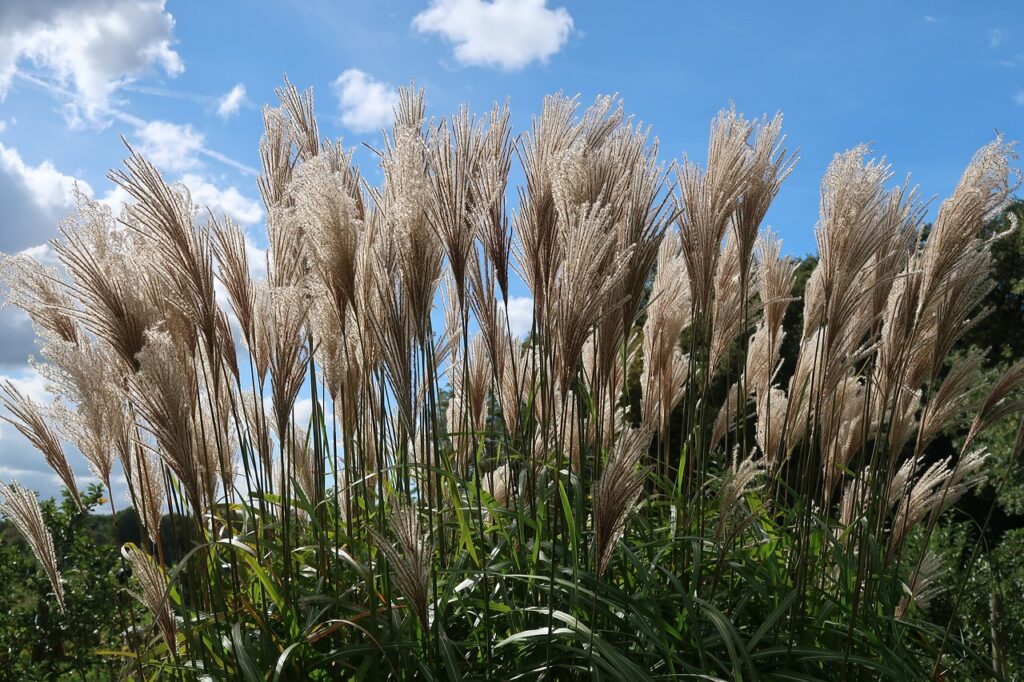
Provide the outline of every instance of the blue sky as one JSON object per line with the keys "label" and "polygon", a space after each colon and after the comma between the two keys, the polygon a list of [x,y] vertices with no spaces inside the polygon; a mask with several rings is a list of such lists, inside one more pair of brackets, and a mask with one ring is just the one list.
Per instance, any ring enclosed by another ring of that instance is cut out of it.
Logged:
{"label": "blue sky", "polygon": [[[255,184],[262,105],[271,102],[284,73],[300,88],[313,86],[322,134],[350,145],[377,144],[397,87],[413,80],[426,89],[429,115],[441,116],[466,103],[479,112],[508,97],[516,130],[524,130],[546,94],[563,91],[589,103],[599,94],[620,93],[627,111],[652,126],[665,160],[679,159],[684,151],[702,161],[711,117],[731,102],[748,117],[783,111],[788,145],[800,148],[800,161],[766,220],[783,236],[786,251],[798,255],[813,251],[820,176],[834,154],[864,142],[891,161],[897,181],[909,173],[925,196],[947,196],[973,152],[1000,131],[1011,139],[1024,139],[1024,6],[1016,2],[701,3],[681,2],[587,2],[571,0],[446,0],[339,2],[104,0],[4,0],[0,20],[0,251],[12,252],[44,244],[70,206],[66,193],[74,182],[115,206],[121,198],[105,176],[126,154],[119,135],[139,146],[173,180],[184,180],[197,200],[246,224],[258,245],[262,213]],[[0,311],[0,372],[40,398],[43,383],[24,363],[32,348],[29,326],[12,310]],[[0,481],[15,477],[49,496],[57,489],[52,476],[9,425],[0,425]],[[372,179],[371,154],[360,148],[356,153]],[[74,468],[85,480],[88,472],[79,457]]]}

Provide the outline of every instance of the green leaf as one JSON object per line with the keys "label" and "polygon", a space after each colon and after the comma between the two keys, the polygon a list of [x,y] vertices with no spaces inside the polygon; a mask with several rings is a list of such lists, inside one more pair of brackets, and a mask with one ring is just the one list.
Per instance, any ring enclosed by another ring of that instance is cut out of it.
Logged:
{"label": "green leaf", "polygon": [[245,680],[249,682],[262,682],[262,677],[258,672],[247,650],[242,632],[242,621],[236,621],[231,630],[231,635],[232,647],[240,668]]}

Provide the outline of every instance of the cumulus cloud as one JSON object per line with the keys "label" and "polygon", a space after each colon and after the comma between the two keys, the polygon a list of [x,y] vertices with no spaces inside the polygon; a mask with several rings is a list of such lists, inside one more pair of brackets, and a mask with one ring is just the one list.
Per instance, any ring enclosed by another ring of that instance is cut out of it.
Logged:
{"label": "cumulus cloud", "polygon": [[393,121],[394,108],[398,105],[398,94],[395,88],[357,69],[347,69],[332,84],[338,98],[342,124],[356,132],[371,132],[387,126]]}
{"label": "cumulus cloud", "polygon": [[250,235],[246,233],[245,238],[245,246],[250,272],[253,279],[266,279],[267,275],[267,268],[266,249],[258,247],[253,241]]}
{"label": "cumulus cloud", "polygon": [[227,93],[219,99],[217,113],[220,118],[226,119],[238,112],[246,97],[246,89],[243,84],[238,83]]}
{"label": "cumulus cloud", "polygon": [[85,191],[89,192],[89,185],[83,181],[64,174],[57,170],[51,161],[46,160],[35,166],[25,163],[17,150],[0,144],[0,167],[6,172],[19,176],[24,182],[39,207],[50,209],[67,207],[70,203],[69,194],[76,184]]}
{"label": "cumulus cloud", "polygon": [[[43,456],[10,424],[0,421],[0,480],[8,483],[14,480],[39,493],[42,498],[59,497],[62,483],[45,462]],[[22,393],[33,400],[44,405],[51,403],[53,398],[45,389],[45,380],[33,368],[24,368],[0,375],[0,382],[9,381]],[[75,474],[80,489],[98,481],[90,471],[87,463],[79,451],[68,443],[63,443],[68,462]],[[117,466],[112,482],[116,492],[123,496],[124,478]]]}
{"label": "cumulus cloud", "polygon": [[10,382],[21,394],[38,403],[48,403],[53,399],[46,389],[46,381],[42,375],[34,369],[29,369],[22,372],[11,375],[0,375],[0,382]]}
{"label": "cumulus cloud", "polygon": [[[4,287],[0,287],[0,349],[0,370],[24,370],[29,357],[38,353],[39,347],[36,341],[36,334],[29,316],[19,308],[5,304],[4,297],[6,293]],[[45,265],[53,267],[58,263],[57,255],[49,244],[41,244],[24,250],[20,252],[29,255]]]}
{"label": "cumulus cloud", "polygon": [[461,63],[469,65],[495,66],[508,70],[520,69],[534,61],[544,62],[563,47],[573,28],[573,20],[565,8],[548,9],[546,0],[433,0],[431,6],[413,18],[413,28],[422,33],[437,33],[453,43],[455,57]]}
{"label": "cumulus cloud", "polygon": [[[250,226],[262,220],[264,213],[259,202],[246,196],[233,185],[223,186],[217,184],[209,178],[199,173],[185,173],[177,181],[185,186],[188,190],[194,205],[199,211],[198,219],[201,223],[206,217],[205,213],[207,209],[219,218],[225,214],[240,225]],[[134,203],[134,199],[121,187],[117,185],[97,201],[110,207],[114,216],[120,215],[124,206]]]}
{"label": "cumulus cloud", "polygon": [[27,63],[43,71],[74,92],[75,97],[68,112],[70,121],[77,120],[80,115],[95,122],[105,112],[112,94],[139,75],[158,67],[171,77],[180,74],[184,68],[180,55],[172,49],[174,18],[165,9],[165,0],[5,0],[0,6],[0,99],[6,94],[19,70]]}
{"label": "cumulus cloud", "polygon": [[[309,425],[309,421],[312,414],[313,403],[311,398],[307,397],[298,397],[295,402],[292,411],[292,423],[296,426],[306,430]],[[273,414],[273,406],[272,399],[268,396],[263,399],[264,408],[268,414]]]}
{"label": "cumulus cloud", "polygon": [[526,296],[519,297],[510,295],[508,305],[508,318],[509,328],[513,335],[518,338],[523,338],[529,334],[531,330],[533,318],[533,301],[532,297]]}
{"label": "cumulus cloud", "polygon": [[[0,225],[0,252],[13,253],[40,246],[56,235],[58,222],[74,209],[73,189],[77,187],[85,196],[94,196],[93,189],[86,182],[61,172],[50,160],[44,160],[35,165],[25,161],[17,149],[0,143],[0,204],[4,212]],[[191,126],[158,121],[141,122],[134,136],[134,141],[142,154],[162,171],[181,174],[177,179],[188,187],[196,205],[201,208],[208,207],[217,214],[226,214],[240,224],[252,225],[263,219],[263,207],[255,200],[246,196],[234,186],[222,184],[205,175],[200,155],[211,156],[204,146],[204,137]],[[119,214],[123,205],[130,202],[129,194],[121,187],[111,187],[99,200],[110,207],[115,216]]]}
{"label": "cumulus cloud", "polygon": [[[88,183],[59,171],[50,160],[45,160],[36,165],[28,164],[16,149],[0,143],[0,204],[5,212],[0,224],[0,252],[11,253],[39,248],[56,235],[58,222],[74,209],[73,189],[77,186],[78,190],[87,196],[95,196]],[[190,126],[157,121],[141,123],[133,139],[142,154],[162,171],[181,174],[178,178],[189,190],[197,208],[208,208],[218,215],[226,214],[241,225],[253,225],[263,218],[262,206],[255,200],[246,196],[233,185],[222,185],[204,174],[200,154],[210,156],[204,149],[204,137]],[[119,215],[123,206],[132,200],[123,188],[115,185],[98,200],[110,207],[114,215]],[[31,255],[46,257],[46,253],[38,252]]]}
{"label": "cumulus cloud", "polygon": [[118,185],[111,188],[98,200],[99,203],[107,205],[115,217],[119,216],[124,206],[134,202],[127,190]]}
{"label": "cumulus cloud", "polygon": [[223,188],[215,185],[200,175],[188,173],[184,175],[180,180],[189,190],[193,201],[197,206],[210,209],[215,215],[226,214],[235,221],[244,225],[251,225],[261,220],[263,216],[263,211],[259,203],[241,194],[239,190],[233,186]]}
{"label": "cumulus cloud", "polygon": [[180,171],[195,168],[200,164],[198,156],[204,147],[204,136],[193,128],[190,124],[177,124],[159,120],[145,122],[135,130],[134,136],[139,144],[139,152],[161,171]]}
{"label": "cumulus cloud", "polygon": [[[43,242],[54,235],[59,221],[74,209],[74,201],[71,191],[75,184],[84,195],[95,195],[89,185],[59,171],[51,161],[43,161],[35,165],[25,161],[17,150],[0,144],[0,204],[3,208],[3,218],[0,222],[0,251],[11,252],[22,251],[51,264],[55,253]],[[26,364],[28,356],[36,352],[35,336],[29,318],[18,308],[0,306],[0,381],[9,379],[23,392],[44,404],[50,401],[44,390],[45,380]],[[44,463],[40,454],[11,426],[0,424],[0,480],[16,479],[47,497],[59,495],[60,483]],[[252,225],[263,217],[262,207],[233,186],[225,186],[197,171],[183,173],[178,180],[188,187],[195,203],[219,213],[225,213],[243,225]],[[71,447],[67,447],[68,458],[82,486],[95,481],[81,455]],[[123,189],[113,188],[100,199],[118,213],[131,199]],[[155,158],[164,161],[159,154],[171,154],[170,141],[176,134],[156,134],[149,135],[147,142],[157,144]],[[255,272],[263,267],[262,251],[247,243]],[[197,135],[187,127],[176,132],[178,140],[194,140]],[[184,148],[194,155],[194,144],[186,144]],[[157,127],[151,130],[167,130]]]}
{"label": "cumulus cloud", "polygon": [[0,368],[13,368],[24,367],[29,355],[37,352],[37,347],[35,343],[35,334],[28,315],[21,310],[10,306],[0,307],[0,336],[4,340],[0,345]]}
{"label": "cumulus cloud", "polygon": [[296,400],[293,412],[293,419],[295,424],[306,430],[311,416],[313,404],[311,398],[301,398]]}
{"label": "cumulus cloud", "polygon": [[77,183],[80,190],[88,194],[92,191],[88,184],[71,176],[62,173],[47,159],[35,165],[25,162],[17,150],[0,143],[0,204],[3,208],[3,218],[0,222],[0,252],[15,252],[44,242],[55,235],[58,221],[67,214],[73,205],[71,191]]}
{"label": "cumulus cloud", "polygon": [[[58,222],[73,210],[74,200],[71,192],[75,185],[86,195],[92,191],[87,183],[60,172],[51,161],[45,160],[35,165],[26,162],[16,149],[0,144],[0,206],[3,212],[0,222],[0,252],[11,253],[25,251],[43,261],[52,264],[54,254],[44,242],[56,235]],[[3,291],[0,289],[0,367],[23,367],[29,355],[36,352],[35,335],[27,315],[18,309],[3,305]]]}

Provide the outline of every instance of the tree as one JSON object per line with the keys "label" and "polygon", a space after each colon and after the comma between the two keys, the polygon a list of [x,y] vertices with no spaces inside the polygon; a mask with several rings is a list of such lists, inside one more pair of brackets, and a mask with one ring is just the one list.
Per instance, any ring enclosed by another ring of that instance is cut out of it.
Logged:
{"label": "tree", "polygon": [[[108,541],[110,517],[91,515],[101,502],[101,487],[94,485],[81,496],[85,510],[79,510],[65,490],[62,501],[48,500],[40,503],[44,519],[52,534],[56,553],[65,584],[66,614],[57,613],[48,579],[19,534],[5,521],[0,528],[0,605],[0,677],[7,679],[56,679],[68,675],[90,680],[106,680],[115,676],[120,664],[96,654],[98,650],[119,648],[123,622],[118,612],[117,553]],[[95,523],[104,521],[109,525],[105,534],[94,532]]]}
{"label": "tree", "polygon": [[[954,566],[964,567],[973,559],[978,569],[965,584],[965,597],[959,605],[956,621],[978,644],[987,642],[992,653],[992,666],[1012,679],[1024,673],[1024,614],[1019,597],[1024,586],[1024,563],[1021,559],[1021,549],[1024,545],[1024,467],[1012,458],[1022,415],[1010,415],[988,430],[978,441],[991,455],[987,463],[989,474],[984,484],[961,501],[959,520],[954,522],[939,547]],[[991,245],[993,287],[984,300],[988,313],[958,342],[962,353],[972,347],[983,352],[988,372],[988,384],[1024,356],[1024,224],[1024,201],[1017,200],[985,227],[982,237],[995,238]],[[958,448],[967,434],[964,428],[947,433],[942,443],[947,450],[942,456]],[[987,392],[989,386],[980,386],[979,395]]]}

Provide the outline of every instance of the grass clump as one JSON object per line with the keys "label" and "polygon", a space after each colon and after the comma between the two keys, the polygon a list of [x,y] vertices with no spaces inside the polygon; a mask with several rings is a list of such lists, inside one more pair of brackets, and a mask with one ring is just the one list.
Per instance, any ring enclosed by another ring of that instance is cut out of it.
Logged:
{"label": "grass clump", "polygon": [[[988,222],[1006,206],[1015,187],[1012,146],[998,138],[978,151],[928,231],[917,190],[889,184],[892,172],[863,146],[836,156],[822,181],[817,260],[800,301],[792,298],[796,266],[762,220],[797,158],[783,149],[782,117],[749,120],[731,109],[713,119],[706,162],[660,163],[656,142],[609,97],[582,111],[574,98],[550,96],[528,132],[514,136],[506,106],[427,122],[422,91],[404,90],[379,158],[383,181],[368,183],[341,144],[320,139],[310,95],[285,85],[277,108],[265,107],[259,187],[268,214],[264,278],[245,235],[231,220],[199,215],[185,188],[165,184],[158,170],[135,151],[112,177],[133,199],[119,216],[83,197],[55,243],[59,272],[22,255],[6,261],[9,300],[29,312],[43,343],[41,371],[60,400],[37,406],[9,386],[4,397],[14,424],[34,442],[71,490],[76,487],[59,441],[74,443],[108,489],[118,461],[146,535],[120,550],[137,602],[124,616],[135,624],[120,650],[126,675],[190,679],[534,679],[922,679],[993,670],[929,604],[952,583],[933,537],[945,513],[987,474],[981,433],[1019,410],[1020,362],[982,394],[978,356],[947,358],[975,322],[991,285]],[[5,487],[6,507],[60,588],[59,573],[21,489]],[[517,275],[533,294],[532,328],[524,338],[512,333],[508,307]],[[164,555],[162,510],[195,542],[176,562]],[[929,448],[945,427],[970,424],[957,456],[936,459]],[[799,328],[785,325],[790,306],[802,306]],[[525,182],[513,191],[508,178],[518,164]]]}

